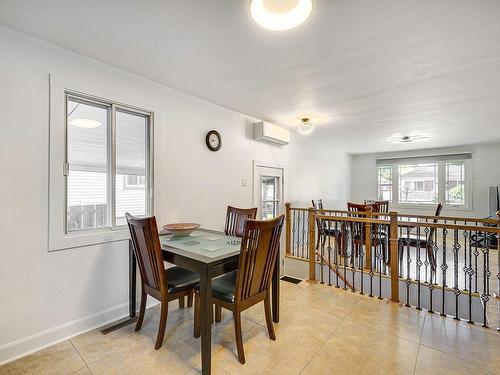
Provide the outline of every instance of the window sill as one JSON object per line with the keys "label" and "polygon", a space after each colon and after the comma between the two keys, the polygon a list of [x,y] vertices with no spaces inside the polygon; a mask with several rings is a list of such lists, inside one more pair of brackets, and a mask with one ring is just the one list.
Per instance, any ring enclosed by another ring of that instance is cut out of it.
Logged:
{"label": "window sill", "polygon": [[112,242],[128,240],[130,236],[128,229],[126,227],[113,230],[110,229],[99,231],[76,232],[49,239],[49,252],[69,249],[88,246],[98,245]]}

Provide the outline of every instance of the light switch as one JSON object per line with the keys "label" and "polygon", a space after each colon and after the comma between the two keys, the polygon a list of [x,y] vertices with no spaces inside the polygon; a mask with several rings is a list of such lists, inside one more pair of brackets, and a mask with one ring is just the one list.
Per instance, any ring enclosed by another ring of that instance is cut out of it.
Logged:
{"label": "light switch", "polygon": [[243,187],[247,187],[247,181],[246,179],[242,179],[241,182],[241,186]]}

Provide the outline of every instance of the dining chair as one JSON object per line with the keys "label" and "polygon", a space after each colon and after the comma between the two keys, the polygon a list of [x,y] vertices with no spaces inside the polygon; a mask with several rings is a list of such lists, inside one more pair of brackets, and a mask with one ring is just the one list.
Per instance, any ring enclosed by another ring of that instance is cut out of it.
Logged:
{"label": "dining chair", "polygon": [[[320,246],[320,241],[323,248],[326,241],[328,235],[334,237],[337,244],[337,250],[340,254],[342,250],[341,242],[341,238],[340,234],[341,232],[340,228],[333,228],[329,225],[328,225],[326,220],[322,219],[316,218],[316,225],[318,229],[318,232],[316,244],[316,250],[319,250]],[[323,207],[322,198],[317,200],[312,200],[312,205],[315,211],[320,213],[324,209]]]}
{"label": "dining chair", "polygon": [[378,208],[378,212],[383,213],[389,213],[389,207],[390,201],[386,200],[381,200],[373,201],[365,200],[365,205],[378,205],[379,209]]}
{"label": "dining chair", "polygon": [[[358,222],[349,222],[349,225],[352,232],[352,239],[356,256],[359,256],[360,250],[364,244],[365,240],[365,234],[364,223]],[[382,255],[384,263],[387,263],[387,233],[379,229],[379,224],[372,224],[372,235],[371,246],[376,247],[381,246],[382,250]],[[351,216],[358,217],[366,217],[366,212],[380,212],[380,205],[376,202],[368,204],[359,204],[347,202],[348,211],[352,212]]]}
{"label": "dining chair", "polygon": [[[225,234],[228,235],[242,238],[244,234],[244,225],[246,220],[251,219],[255,219],[257,212],[257,208],[250,208],[246,209],[229,206],[227,208],[225,228]],[[215,306],[215,321],[219,323],[222,319],[222,310],[220,306]]]}
{"label": "dining chair", "polygon": [[199,275],[177,266],[166,269],[163,260],[161,247],[155,217],[137,218],[126,212],[126,218],[130,232],[135,255],[138,262],[141,278],[141,299],[138,319],[135,327],[135,331],[140,330],[143,322],[145,312],[147,297],[149,295],[160,301],[161,305],[160,320],[155,349],[160,349],[162,345],[165,331],[168,313],[168,302],[188,296],[194,294],[194,287],[199,281]]}
{"label": "dining chair", "polygon": [[[274,219],[265,221],[249,220],[245,222],[237,270],[227,273],[212,280],[212,301],[216,306],[220,306],[233,312],[238,359],[241,364],[245,363],[242,335],[241,318],[241,312],[258,303],[263,302],[268,333],[271,340],[276,340],[271,313],[271,281],[275,264],[279,255],[280,237],[284,219],[284,214]],[[195,293],[195,302],[194,338],[200,337],[200,300],[199,293]]]}
{"label": "dining chair", "polygon": [[225,228],[225,234],[228,235],[238,237],[243,237],[244,231],[244,224],[247,219],[255,219],[257,212],[257,208],[253,208],[245,209],[228,206],[227,209]]}
{"label": "dining chair", "polygon": [[[435,272],[437,267],[436,260],[433,247],[435,242],[434,237],[437,228],[431,227],[429,231],[427,236],[412,234],[406,237],[400,237],[398,243],[399,251],[400,271],[402,267],[404,251],[405,246],[411,248],[415,248],[419,251],[421,249],[425,249],[427,253],[429,263],[433,272]],[[432,223],[438,223],[438,218],[440,215],[443,208],[443,204],[439,203],[436,208],[434,216]]]}

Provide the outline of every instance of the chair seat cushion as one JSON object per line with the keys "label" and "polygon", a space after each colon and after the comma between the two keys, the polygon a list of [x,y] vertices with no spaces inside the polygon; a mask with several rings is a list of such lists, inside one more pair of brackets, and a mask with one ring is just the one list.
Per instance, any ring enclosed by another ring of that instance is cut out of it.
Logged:
{"label": "chair seat cushion", "polygon": [[421,235],[419,236],[415,234],[410,234],[410,236],[408,237],[402,237],[399,239],[399,243],[405,245],[409,244],[411,246],[415,247],[419,245],[420,243],[420,247],[427,247],[428,241],[427,242],[427,237]]}
{"label": "chair seat cushion", "polygon": [[199,274],[187,270],[177,266],[176,266],[166,269],[167,276],[168,292],[173,293],[180,291],[186,290],[194,287],[199,281]]}
{"label": "chair seat cushion", "polygon": [[[233,271],[212,279],[212,296],[219,299],[229,303],[234,303],[235,299],[235,291],[237,275],[237,271]],[[199,290],[199,285],[196,285],[196,289]]]}

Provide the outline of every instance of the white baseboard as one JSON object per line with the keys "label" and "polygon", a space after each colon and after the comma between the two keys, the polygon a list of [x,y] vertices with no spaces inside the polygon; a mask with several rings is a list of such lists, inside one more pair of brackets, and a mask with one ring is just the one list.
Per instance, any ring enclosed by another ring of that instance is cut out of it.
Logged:
{"label": "white baseboard", "polygon": [[[34,334],[21,338],[0,346],[0,366],[50,346],[113,322],[128,316],[128,303],[124,303],[96,313],[71,321],[62,324]],[[149,298],[147,306],[148,308],[156,305],[160,302]]]}

